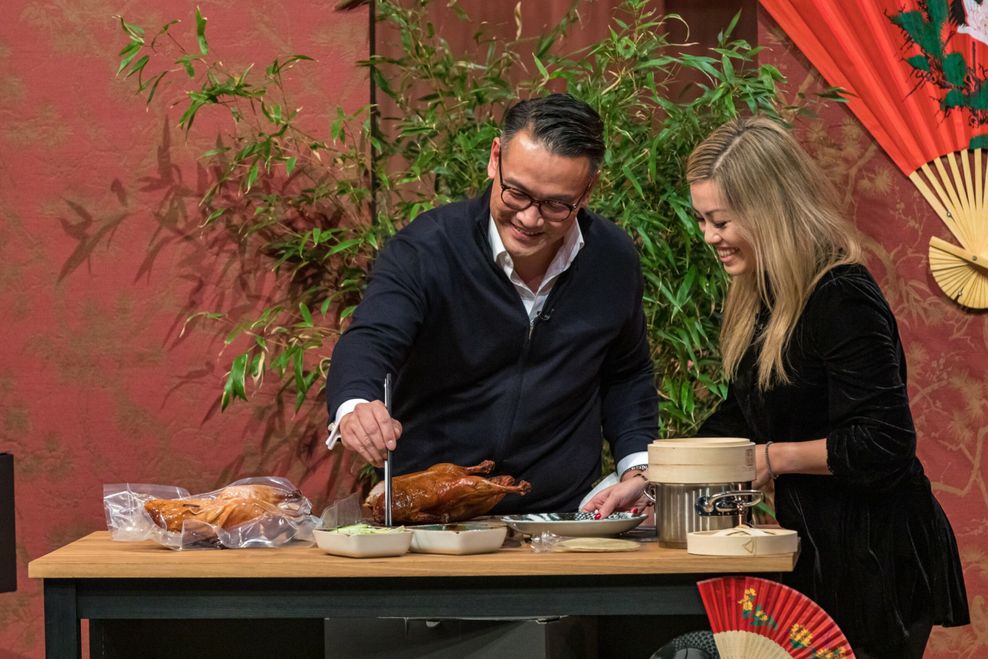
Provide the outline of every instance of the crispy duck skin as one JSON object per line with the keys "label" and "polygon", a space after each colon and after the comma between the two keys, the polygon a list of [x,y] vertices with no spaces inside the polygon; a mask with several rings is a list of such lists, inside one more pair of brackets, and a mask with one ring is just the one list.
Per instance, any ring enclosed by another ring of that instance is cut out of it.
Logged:
{"label": "crispy duck skin", "polygon": [[[524,495],[532,488],[526,480],[515,483],[513,476],[501,475],[490,478],[485,477],[494,467],[494,461],[486,460],[476,466],[464,467],[449,463],[439,463],[425,470],[394,477],[392,481],[392,522],[398,524],[447,523],[467,520],[487,513],[509,493]],[[370,509],[373,519],[378,522],[384,522],[384,485],[382,481],[372,489],[365,502]]]}
{"label": "crispy duck skin", "polygon": [[278,506],[299,502],[302,496],[299,491],[289,492],[265,485],[255,484],[249,485],[230,486],[222,489],[214,498],[153,499],[146,502],[144,506],[155,525],[173,532],[182,532],[185,521],[194,521],[221,527],[228,530],[240,524],[257,519],[265,515],[283,515],[287,513]]}

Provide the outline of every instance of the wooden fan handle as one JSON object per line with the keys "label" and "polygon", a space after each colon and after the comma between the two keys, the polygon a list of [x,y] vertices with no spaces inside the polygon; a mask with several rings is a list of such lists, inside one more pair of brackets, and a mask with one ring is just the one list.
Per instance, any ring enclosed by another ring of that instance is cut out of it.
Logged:
{"label": "wooden fan handle", "polygon": [[949,253],[982,269],[988,269],[988,256],[980,256],[937,237],[930,237],[930,245]]}

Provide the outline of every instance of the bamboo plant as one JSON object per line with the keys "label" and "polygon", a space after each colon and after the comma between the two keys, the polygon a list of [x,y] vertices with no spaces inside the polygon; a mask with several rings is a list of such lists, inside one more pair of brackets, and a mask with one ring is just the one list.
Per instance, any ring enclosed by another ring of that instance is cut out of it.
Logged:
{"label": "bamboo plant", "polygon": [[[201,155],[214,174],[200,204],[205,232],[222,232],[278,278],[276,290],[262,310],[237,315],[232,308],[199,310],[190,320],[221,323],[232,352],[221,395],[224,408],[237,399],[248,400],[266,381],[275,385],[277,397],[292,400],[297,413],[325,417],[321,394],[335,339],[348,323],[376,253],[387,238],[427,208],[481,192],[486,185],[486,160],[503,111],[514,99],[564,89],[594,106],[605,120],[608,151],[591,205],[625,229],[638,246],[646,283],[644,301],[660,400],[660,435],[675,436],[693,431],[725,392],[717,351],[718,311],[727,283],[721,267],[702,241],[690,205],[682,164],[690,149],[713,128],[743,109],[784,116],[798,110],[780,101],[781,74],[771,66],[757,64],[758,48],[731,36],[738,17],[722,30],[717,45],[705,55],[688,54],[669,34],[686,32],[678,16],[658,14],[646,0],[623,0],[605,38],[577,52],[561,52],[561,38],[579,14],[577,1],[553,29],[535,40],[476,32],[470,53],[455,53],[427,20],[428,0],[377,0],[377,20],[398,35],[399,55],[376,55],[358,64],[369,69],[383,102],[350,115],[339,110],[326,136],[307,133],[291,100],[293,82],[319,64],[312,56],[291,53],[266,65],[231,71],[212,51],[206,33],[206,20],[197,9],[192,47],[184,48],[174,20],[150,36],[140,27],[120,18],[127,42],[120,54],[119,76],[133,81],[148,104],[161,102],[163,88],[184,90],[179,127],[194,132],[198,114],[207,106],[225,107],[228,119],[215,148]],[[700,77],[685,98],[670,91],[687,71]],[[469,18],[455,0],[448,5],[469,26]]]}

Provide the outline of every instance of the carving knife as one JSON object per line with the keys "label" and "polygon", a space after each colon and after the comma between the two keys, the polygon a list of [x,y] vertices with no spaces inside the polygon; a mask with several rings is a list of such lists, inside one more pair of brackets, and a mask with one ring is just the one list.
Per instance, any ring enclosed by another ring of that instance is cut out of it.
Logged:
{"label": "carving knife", "polygon": [[[392,515],[392,451],[388,449],[384,466],[385,499],[384,514],[384,520],[385,526],[389,527],[393,526]],[[384,387],[384,403],[389,416],[392,414],[392,376],[390,372],[385,376]]]}

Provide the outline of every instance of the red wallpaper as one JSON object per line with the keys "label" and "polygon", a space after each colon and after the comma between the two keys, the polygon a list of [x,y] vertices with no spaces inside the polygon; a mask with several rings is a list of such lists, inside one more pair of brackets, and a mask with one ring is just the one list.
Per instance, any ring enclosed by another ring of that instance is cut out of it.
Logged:
{"label": "red wallpaper", "polygon": [[[204,184],[195,157],[213,145],[207,130],[187,141],[182,133],[170,128],[182,111],[159,103],[147,112],[132,83],[114,79],[118,52],[126,41],[113,16],[119,14],[151,31],[173,18],[184,19],[176,32],[194,37],[193,9],[201,4],[213,51],[229,64],[266,63],[277,56],[300,52],[319,57],[297,80],[297,100],[323,135],[337,104],[352,111],[367,101],[367,79],[353,64],[367,54],[367,8],[340,15],[324,2],[268,3],[249,0],[138,2],[12,0],[4,3],[0,28],[0,304],[4,325],[0,356],[0,450],[15,453],[19,592],[0,595],[0,657],[43,657],[42,597],[38,582],[27,579],[26,562],[104,525],[101,503],[102,484],[124,481],[178,484],[194,492],[208,490],[242,476],[276,473],[290,476],[313,500],[325,495],[330,468],[319,437],[287,414],[276,422],[261,422],[250,405],[237,405],[220,414],[217,403],[224,371],[222,335],[204,331],[178,336],[189,308],[207,308],[225,299],[256,305],[260,286],[239,281],[200,242],[194,200]],[[347,490],[351,483],[345,464],[335,482]],[[163,101],[179,100],[178,90],[161,90]]]}
{"label": "red wallpaper", "polygon": [[[269,473],[287,474],[314,500],[334,493],[326,485],[332,469],[341,488],[348,487],[351,464],[331,465],[320,448],[319,433],[287,415],[276,421],[262,421],[250,405],[237,405],[221,415],[216,405],[223,368],[221,335],[197,332],[179,336],[186,313],[228,299],[256,305],[265,285],[240,282],[200,242],[193,202],[203,183],[194,159],[213,143],[169,129],[179,113],[157,105],[148,112],[127,83],[113,79],[117,52],[124,44],[113,14],[149,28],[182,16],[188,31],[196,2],[8,1],[0,21],[0,305],[5,323],[0,359],[0,449],[16,454],[19,592],[0,595],[0,657],[43,656],[42,596],[38,584],[26,577],[26,562],[102,526],[101,484],[124,481],[179,484],[193,491],[207,490],[241,476]],[[973,657],[988,653],[984,595],[988,569],[988,496],[983,475],[988,389],[988,326],[983,315],[962,311],[938,294],[924,259],[929,236],[947,234],[933,212],[846,110],[835,106],[800,124],[800,134],[842,188],[869,250],[871,264],[897,314],[910,361],[911,392],[920,436],[919,453],[957,533],[966,570],[974,625],[956,630],[934,632],[928,657]],[[300,98],[317,128],[338,103],[352,110],[366,100],[366,78],[352,63],[366,55],[366,9],[342,15],[317,2],[264,3],[253,0],[217,0],[203,5],[213,49],[229,62],[262,62],[295,51],[319,56],[298,81]],[[811,69],[763,15],[759,32],[772,60],[790,77],[792,94],[821,84]]]}

